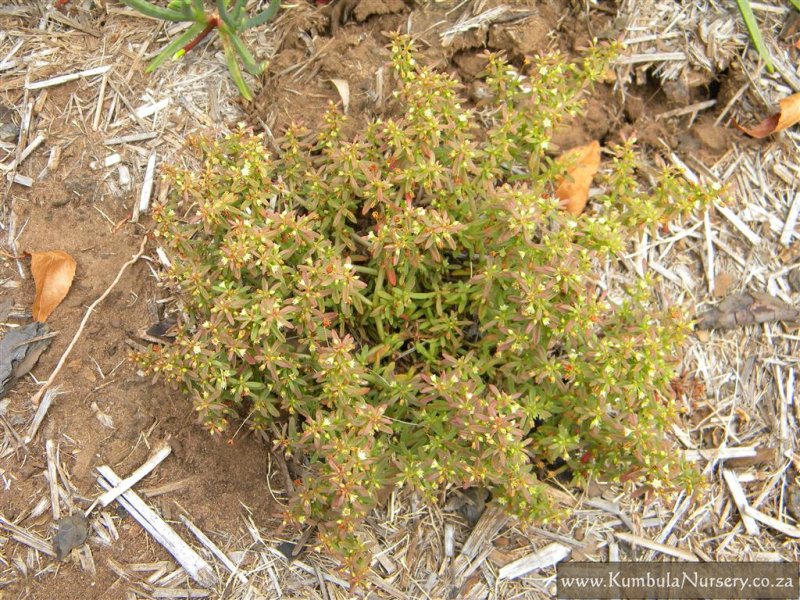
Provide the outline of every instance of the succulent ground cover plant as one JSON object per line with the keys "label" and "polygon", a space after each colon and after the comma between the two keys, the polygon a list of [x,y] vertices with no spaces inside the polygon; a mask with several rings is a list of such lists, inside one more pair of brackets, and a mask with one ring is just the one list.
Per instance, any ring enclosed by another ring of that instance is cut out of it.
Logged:
{"label": "succulent ground cover plant", "polygon": [[606,68],[608,51],[594,47],[580,66],[567,65],[559,55],[536,59],[523,75],[498,56],[490,57],[485,79],[491,97],[478,108],[465,108],[456,80],[418,64],[407,39],[394,40],[391,59],[398,83],[392,110],[351,141],[341,136],[342,116],[332,111],[316,136],[292,127],[279,142],[280,152],[268,151],[261,138],[241,132],[222,140],[197,139],[194,143],[205,159],[201,171],[172,170],[173,196],[157,213],[157,233],[173,257],[172,276],[182,302],[184,318],[175,344],[139,355],[145,366],[177,383],[191,395],[200,419],[212,433],[222,433],[237,419],[273,433],[275,448],[302,460],[309,471],[291,505],[293,519],[318,525],[321,542],[339,551],[352,573],[365,565],[354,528],[387,489],[407,485],[434,502],[448,486],[483,486],[510,512],[525,519],[547,519],[554,515],[541,474],[556,469],[580,483],[591,477],[624,481],[647,490],[690,489],[699,477],[680,463],[663,436],[675,411],[670,394],[676,356],[689,327],[679,308],[662,305],[647,278],[630,282],[624,290],[603,290],[596,273],[605,261],[614,261],[633,236],[708,203],[717,193],[667,171],[651,186],[641,186],[632,143],[615,149],[590,211],[577,217],[565,212],[553,192],[566,167],[547,156],[554,127],[581,109],[581,94]]}
{"label": "succulent ground cover plant", "polygon": [[271,0],[265,10],[250,17],[245,10],[246,0],[216,0],[215,4],[216,10],[208,12],[202,0],[171,0],[167,6],[163,7],[146,0],[120,0],[126,5],[137,10],[147,16],[173,22],[188,22],[193,24],[163,48],[147,67],[146,72],[152,72],[168,59],[177,60],[193,49],[214,30],[218,32],[223,48],[228,70],[242,97],[250,102],[252,95],[239,66],[240,60],[248,73],[259,76],[265,67],[255,60],[240,36],[243,31],[264,24],[274,17],[280,7],[280,0]]}

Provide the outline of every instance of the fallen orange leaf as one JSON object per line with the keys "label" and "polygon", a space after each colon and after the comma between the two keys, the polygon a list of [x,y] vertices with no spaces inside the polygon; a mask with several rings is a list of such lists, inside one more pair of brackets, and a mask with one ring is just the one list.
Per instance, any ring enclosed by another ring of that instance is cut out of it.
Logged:
{"label": "fallen orange leaf", "polygon": [[76,262],[70,255],[62,251],[51,251],[47,252],[31,252],[31,269],[35,284],[35,297],[32,309],[32,316],[35,321],[44,322],[65,297],[70,289],[76,270]]}
{"label": "fallen orange leaf", "polygon": [[751,128],[744,127],[733,121],[735,127],[750,136],[756,138],[763,138],[773,133],[778,132],[800,122],[800,93],[796,93],[779,101],[780,112],[770,116]]}
{"label": "fallen orange leaf", "polygon": [[573,148],[565,152],[556,161],[567,168],[566,175],[556,188],[555,194],[563,203],[567,211],[576,216],[582,213],[588,201],[589,191],[592,181],[600,166],[600,147],[599,142],[595,140],[585,145]]}

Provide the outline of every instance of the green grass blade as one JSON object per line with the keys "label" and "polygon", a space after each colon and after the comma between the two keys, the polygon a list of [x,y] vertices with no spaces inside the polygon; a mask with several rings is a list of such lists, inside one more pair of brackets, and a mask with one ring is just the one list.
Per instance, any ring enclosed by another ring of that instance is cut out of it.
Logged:
{"label": "green grass blade", "polygon": [[245,20],[241,28],[243,30],[258,26],[265,23],[274,17],[277,13],[280,7],[280,0],[271,0],[268,8],[261,13]]}
{"label": "green grass blade", "polygon": [[790,4],[797,10],[800,11],[800,0],[789,0]]}
{"label": "green grass blade", "polygon": [[138,11],[143,14],[150,17],[175,22],[181,22],[187,19],[182,13],[172,10],[154,5],[144,0],[121,0],[123,4]]}
{"label": "green grass blade", "polygon": [[148,65],[145,71],[147,74],[152,72],[168,59],[177,58],[176,55],[181,49],[205,29],[204,23],[196,23],[162,49],[159,53]]}
{"label": "green grass blade", "polygon": [[756,49],[761,57],[764,61],[767,68],[770,73],[774,71],[773,63],[769,51],[764,42],[749,0],[737,0],[737,4],[739,8],[751,39]]}
{"label": "green grass blade", "polygon": [[241,58],[244,66],[248,73],[256,76],[261,74],[264,70],[264,66],[262,63],[258,63],[238,36],[234,35],[229,37],[234,48]]}
{"label": "green grass blade", "polygon": [[236,52],[226,35],[222,38],[225,58],[230,74],[240,93],[245,100],[252,101],[252,95],[245,81],[236,59]]}

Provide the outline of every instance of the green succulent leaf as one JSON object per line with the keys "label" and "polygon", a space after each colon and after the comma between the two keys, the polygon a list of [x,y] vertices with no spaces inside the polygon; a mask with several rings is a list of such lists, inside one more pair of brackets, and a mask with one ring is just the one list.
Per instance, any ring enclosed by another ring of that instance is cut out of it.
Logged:
{"label": "green succulent leaf", "polygon": [[167,9],[181,12],[185,16],[187,20],[191,19],[193,15],[192,7],[189,0],[173,0],[167,4]]}
{"label": "green succulent leaf", "polygon": [[146,73],[151,73],[167,60],[177,60],[183,56],[182,49],[206,28],[205,24],[199,23],[195,23],[161,50],[157,56],[150,62],[145,70]]}
{"label": "green succulent leaf", "polygon": [[223,44],[225,60],[230,74],[237,88],[244,99],[248,101],[252,101],[252,95],[250,90],[245,81],[237,60],[236,59],[236,51],[231,41],[231,37],[226,35],[221,37]]}
{"label": "green succulent leaf", "polygon": [[227,5],[227,0],[216,0],[216,4],[218,13],[224,22],[232,31],[236,31],[236,25],[231,16],[228,12]]}
{"label": "green succulent leaf", "polygon": [[230,40],[236,51],[238,53],[247,72],[255,76],[260,75],[264,69],[263,63],[256,61],[243,42],[237,35],[231,35]]}
{"label": "green succulent leaf", "polygon": [[267,8],[261,13],[250,18],[245,19],[241,27],[242,30],[246,30],[263,24],[269,21],[276,15],[280,7],[280,0],[271,0],[271,1]]}
{"label": "green succulent leaf", "polygon": [[175,22],[185,21],[186,17],[184,13],[169,9],[160,7],[145,0],[121,0],[125,5],[134,9],[149,17]]}
{"label": "green succulent leaf", "polygon": [[[236,1],[232,10],[231,13],[233,20],[238,24],[241,20],[242,11],[247,3],[247,0],[236,0]],[[800,0],[796,0],[796,1],[800,1]]]}

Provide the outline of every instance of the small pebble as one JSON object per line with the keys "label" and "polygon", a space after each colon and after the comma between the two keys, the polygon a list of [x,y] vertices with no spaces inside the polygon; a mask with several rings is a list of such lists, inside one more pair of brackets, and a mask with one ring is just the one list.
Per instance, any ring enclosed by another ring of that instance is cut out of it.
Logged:
{"label": "small pebble", "polygon": [[69,554],[73,548],[77,548],[84,544],[88,536],[89,526],[87,518],[81,511],[76,514],[62,518],[57,522],[58,528],[54,540],[54,549],[57,560],[64,560]]}

